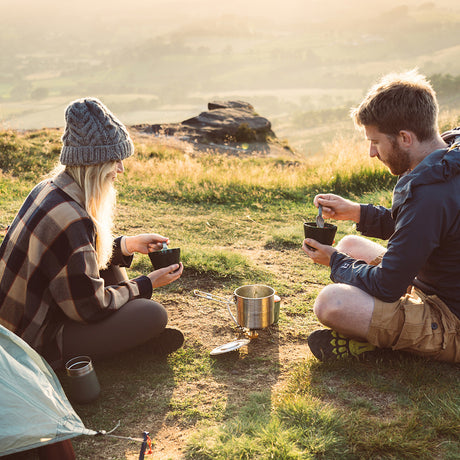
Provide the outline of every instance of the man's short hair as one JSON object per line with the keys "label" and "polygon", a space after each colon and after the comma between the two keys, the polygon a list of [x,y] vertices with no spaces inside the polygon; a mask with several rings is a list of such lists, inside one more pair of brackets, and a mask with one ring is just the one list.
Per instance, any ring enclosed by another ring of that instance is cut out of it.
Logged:
{"label": "man's short hair", "polygon": [[435,92],[428,80],[415,69],[408,72],[398,74],[394,73],[386,75],[376,84],[372,86],[365,98],[357,108],[352,109],[351,115],[357,127],[374,126],[382,133],[392,136],[398,135],[401,130],[413,131],[419,141],[425,141],[435,137],[438,130],[437,126],[439,109]]}

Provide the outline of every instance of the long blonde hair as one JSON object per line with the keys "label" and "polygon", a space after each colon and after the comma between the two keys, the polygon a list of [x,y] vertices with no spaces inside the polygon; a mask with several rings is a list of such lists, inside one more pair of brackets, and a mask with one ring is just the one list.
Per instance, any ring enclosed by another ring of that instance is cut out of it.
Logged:
{"label": "long blonde hair", "polygon": [[65,166],[65,172],[73,178],[83,191],[85,198],[85,209],[95,224],[96,230],[96,248],[95,246],[99,269],[106,268],[112,255],[113,247],[113,219],[116,202],[116,191],[113,185],[113,178],[116,173],[116,161],[92,165]]}

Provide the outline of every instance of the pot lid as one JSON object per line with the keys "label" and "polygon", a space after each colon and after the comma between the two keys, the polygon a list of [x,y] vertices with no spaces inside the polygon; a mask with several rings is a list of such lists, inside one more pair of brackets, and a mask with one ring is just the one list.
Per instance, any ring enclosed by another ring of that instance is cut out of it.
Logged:
{"label": "pot lid", "polygon": [[240,339],[222,345],[217,347],[210,352],[210,355],[213,356],[218,355],[229,352],[234,351],[249,343],[251,339]]}

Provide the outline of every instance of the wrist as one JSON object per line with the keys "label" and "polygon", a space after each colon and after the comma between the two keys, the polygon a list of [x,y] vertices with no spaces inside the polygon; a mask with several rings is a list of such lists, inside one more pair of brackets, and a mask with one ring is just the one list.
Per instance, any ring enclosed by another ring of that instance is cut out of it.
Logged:
{"label": "wrist", "polygon": [[357,224],[359,224],[361,216],[361,205],[359,204],[355,204],[354,214],[352,220]]}
{"label": "wrist", "polygon": [[132,251],[128,248],[128,244],[127,243],[128,237],[124,236],[123,236],[120,243],[122,252],[124,256],[130,256],[134,254],[134,251]]}

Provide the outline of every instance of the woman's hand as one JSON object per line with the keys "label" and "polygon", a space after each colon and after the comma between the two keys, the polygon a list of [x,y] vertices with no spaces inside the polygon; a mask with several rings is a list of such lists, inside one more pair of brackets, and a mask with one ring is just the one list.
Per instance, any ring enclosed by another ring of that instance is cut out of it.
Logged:
{"label": "woman's hand", "polygon": [[183,271],[183,263],[178,263],[180,264],[175,264],[150,272],[147,276],[151,281],[153,288],[155,288],[167,285],[176,280],[180,277]]}
{"label": "woman's hand", "polygon": [[149,233],[145,233],[137,235],[124,237],[126,238],[126,248],[129,253],[139,252],[138,253],[146,254],[153,251],[162,249],[164,243],[169,244],[169,238],[157,234]]}
{"label": "woman's hand", "polygon": [[320,194],[315,196],[314,201],[315,206],[323,205],[323,217],[339,220],[350,220],[359,223],[360,219],[360,204],[351,201],[334,194]]}
{"label": "woman's hand", "polygon": [[[322,244],[312,239],[305,239],[302,248],[307,255],[313,260],[313,262],[327,266],[329,266],[330,262],[331,255],[335,252],[337,252],[337,250],[331,246]],[[314,250],[307,247],[307,244],[316,249]]]}

